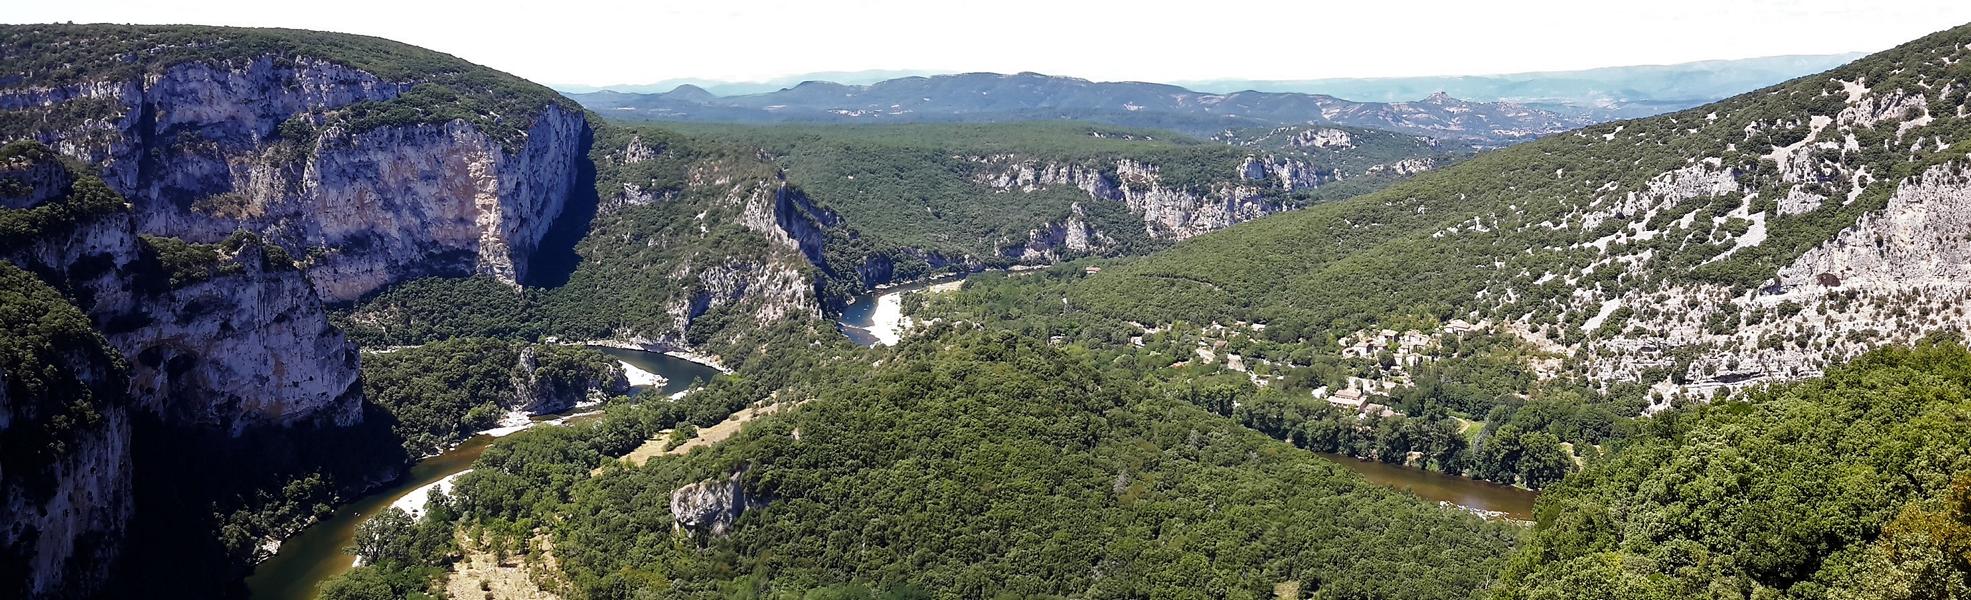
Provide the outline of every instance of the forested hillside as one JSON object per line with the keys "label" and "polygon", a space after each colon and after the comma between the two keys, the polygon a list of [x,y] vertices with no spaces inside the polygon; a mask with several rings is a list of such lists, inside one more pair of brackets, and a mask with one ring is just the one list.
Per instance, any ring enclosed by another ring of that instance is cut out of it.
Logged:
{"label": "forested hillside", "polygon": [[[879,366],[831,361],[802,372],[798,384],[778,394],[791,407],[706,450],[631,467],[612,459],[680,418],[660,402],[616,409],[595,427],[527,432],[495,448],[459,484],[448,514],[474,535],[466,549],[517,548],[554,567],[550,586],[588,597],[778,597],[817,591],[837,597],[868,597],[872,589],[900,597],[1070,596],[1075,597],[1269,597],[1281,586],[1321,597],[1467,598],[1486,585],[1516,536],[1515,528],[1429,505],[1368,484],[1334,465],[1125,380],[1106,377],[1085,359],[1015,335],[948,331],[887,351]],[[419,567],[407,561],[356,573],[346,585],[353,599],[359,581],[388,581],[387,571]]]}
{"label": "forested hillside", "polygon": [[1219,141],[1196,140],[1163,132],[1074,124],[851,126],[637,126],[616,124],[600,127],[591,153],[599,202],[589,220],[571,220],[574,251],[553,284],[508,290],[490,278],[430,278],[409,282],[363,300],[339,322],[364,344],[410,344],[453,336],[613,338],[640,337],[677,346],[719,346],[792,314],[819,318],[867,289],[937,273],[1040,264],[1086,256],[1138,255],[1168,247],[1170,242],[1252,218],[1370,191],[1462,158],[1425,139],[1385,132],[1332,128],[1295,128],[1229,132]]}
{"label": "forested hillside", "polygon": [[1964,118],[1969,28],[1946,31],[1820,75],[1663,117],[1603,125],[1490,153],[1369,195],[1273,217],[1189,241],[1154,257],[1112,264],[1029,307],[1027,313],[1058,314],[1065,295],[1069,314],[1054,320],[1064,328],[1086,328],[1088,323],[1263,323],[1254,337],[1333,353],[1347,336],[1415,325],[1427,333],[1461,322],[1502,329],[1568,359],[1565,370],[1605,383],[1668,383],[1667,392],[1696,393],[1815,374],[1822,366],[1887,341],[1910,341],[1930,331],[1965,326],[1961,223],[1965,220],[1971,120]]}
{"label": "forested hillside", "polygon": [[1971,396],[1971,353],[1954,341],[1873,352],[1818,379],[1761,391],[1741,399],[1659,415],[1625,448],[1546,492],[1533,535],[1513,558],[1494,599],[1761,597],[1893,600],[1958,597],[1971,591],[1971,566],[1964,561],[1966,537],[1971,528]]}
{"label": "forested hillside", "polygon": [[[1034,225],[1066,221],[1079,203],[1095,233],[1112,238],[1116,248],[1090,248],[1100,254],[1144,254],[1169,235],[1140,225],[1143,209],[1088,191],[1089,181],[1027,181],[1020,168],[1040,171],[1083,168],[1114,179],[1121,161],[1153,166],[1166,187],[1205,194],[1219,186],[1252,184],[1272,210],[1297,208],[1317,201],[1342,197],[1325,187],[1349,181],[1345,194],[1359,193],[1454,159],[1458,154],[1427,138],[1356,128],[1290,128],[1227,132],[1210,142],[1154,130],[1126,129],[1080,124],[1022,123],[995,125],[831,126],[755,126],[667,125],[687,133],[766,151],[785,169],[789,180],[832,208],[863,235],[882,242],[944,254],[991,257],[1026,244]],[[1299,161],[1300,171],[1261,170],[1249,174],[1244,168],[1247,157],[1264,157],[1261,162]]]}
{"label": "forested hillside", "polygon": [[[1080,263],[1036,273],[973,278],[959,293],[904,305],[918,322],[968,322],[1084,347],[1106,365],[1173,382],[1195,380],[1284,394],[1289,417],[1239,420],[1308,447],[1535,487],[1551,483],[1648,422],[1640,417],[1689,402],[1727,398],[1758,385],[1808,377],[1875,347],[1968,330],[1965,224],[1971,217],[1971,132],[1965,114],[1967,28],[1958,27],[1831,71],[1686,112],[1593,128],[1492,152],[1371,194],[1263,219],[1198,237],[1148,257]],[[1327,424],[1356,416],[1377,424],[1367,436]],[[1220,387],[1226,406],[1254,407],[1252,392]],[[1459,447],[1445,446],[1439,428],[1465,433]]]}
{"label": "forested hillside", "polygon": [[[1422,136],[1321,124],[1219,129],[1211,140],[1081,122],[769,127],[608,123],[533,84],[441,54],[372,38],[289,30],[36,25],[1,28],[0,132],[0,372],[0,507],[23,518],[0,529],[0,593],[37,596],[238,597],[239,575],[310,521],[504,418],[597,406],[603,413],[490,440],[471,471],[430,489],[421,516],[388,511],[359,528],[355,550],[366,564],[323,588],[332,600],[549,591],[563,598],[1684,598],[1929,598],[1963,593],[1970,353],[1959,343],[1971,321],[1971,25],[1940,33],[1838,69],[1676,114],[1587,128],[1471,157]],[[1378,487],[1316,453],[1338,454],[1546,492],[1532,526]],[[906,333],[895,347],[856,348],[830,319],[851,297],[882,285],[953,271],[975,273],[958,288],[900,295]],[[601,342],[716,361],[722,374],[680,391],[630,393],[619,363],[579,344]],[[1533,136],[1443,97],[1415,106],[1354,107],[1349,119],[1405,114],[1500,139]]]}

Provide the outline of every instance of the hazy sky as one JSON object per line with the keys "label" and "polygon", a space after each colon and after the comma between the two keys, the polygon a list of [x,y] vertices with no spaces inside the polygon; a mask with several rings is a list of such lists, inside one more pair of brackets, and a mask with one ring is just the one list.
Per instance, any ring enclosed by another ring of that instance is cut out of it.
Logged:
{"label": "hazy sky", "polygon": [[376,35],[440,50],[547,84],[639,83],[682,77],[745,82],[807,72],[894,69],[933,71],[1034,71],[1104,80],[1282,79],[1496,73],[1777,55],[1880,50],[1934,31],[1971,22],[1971,0],[1342,0],[1152,1],[1004,0],[968,3],[927,0],[807,0],[460,2],[349,0],[298,3],[278,0],[1,0],[0,20],[8,22],[123,22],[295,27]]}

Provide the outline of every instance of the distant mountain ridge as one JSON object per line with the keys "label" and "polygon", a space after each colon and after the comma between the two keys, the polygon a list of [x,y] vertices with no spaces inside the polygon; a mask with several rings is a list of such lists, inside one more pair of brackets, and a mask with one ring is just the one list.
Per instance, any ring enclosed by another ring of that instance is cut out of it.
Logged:
{"label": "distant mountain ridge", "polygon": [[1072,119],[1209,134],[1233,128],[1310,124],[1366,127],[1486,146],[1509,144],[1606,120],[1593,115],[1560,113],[1513,103],[1475,103],[1436,93],[1415,102],[1355,102],[1324,95],[1267,92],[1201,93],[1174,85],[1138,82],[1101,82],[1031,73],[1011,74],[969,73],[926,77],[904,77],[862,86],[810,81],[772,93],[710,98],[704,89],[689,85],[660,95],[606,92],[569,95],[585,106],[609,116],[634,120],[759,123],[776,122],[862,123],[1022,121]]}
{"label": "distant mountain ridge", "polygon": [[1259,91],[1325,94],[1358,101],[1400,101],[1441,91],[1468,100],[1480,102],[1517,102],[1537,105],[1554,104],[1611,108],[1629,105],[1675,109],[1686,108],[1843,65],[1863,56],[1863,52],[1819,55],[1792,55],[1703,61],[1658,65],[1633,65],[1562,71],[1546,71],[1477,75],[1266,80],[1226,79],[1176,81],[1172,83],[1206,92]]}
{"label": "distant mountain ridge", "polygon": [[873,70],[811,72],[752,81],[746,81],[700,78],[673,78],[644,83],[625,83],[601,85],[573,84],[549,84],[553,88],[565,94],[591,93],[605,91],[632,93],[663,93],[681,86],[697,87],[717,96],[727,96],[766,93],[794,86],[807,81],[827,81],[846,84],[868,84],[899,77],[936,75],[937,71],[877,69]]}
{"label": "distant mountain ridge", "polygon": [[[1859,53],[1796,55],[1701,61],[1660,65],[1630,65],[1566,71],[1543,71],[1477,75],[1287,80],[1222,79],[1177,81],[1164,85],[1189,94],[1231,96],[1250,92],[1321,96],[1357,103],[1403,103],[1440,93],[1472,103],[1515,103],[1552,114],[1560,121],[1584,124],[1650,116],[1687,108],[1842,65],[1863,56]],[[985,73],[938,75],[923,71],[869,70],[802,74],[754,82],[739,82],[704,79],[672,79],[652,83],[603,86],[563,85],[556,88],[588,104],[638,114],[618,116],[642,119],[737,122],[798,122],[942,120],[946,121],[1017,120],[1024,118],[1088,118],[1121,125],[1166,127],[1202,135],[1221,128],[1313,123],[1384,127],[1376,124],[1299,118],[1281,122],[1248,106],[1244,115],[1172,117],[1167,111],[1154,118],[1116,105],[1076,106],[1059,114],[1006,113],[926,114],[926,107],[897,103],[914,112],[891,114],[875,100],[856,106],[838,100],[828,107],[810,106],[817,96],[789,93],[810,85],[808,92],[846,86],[875,92],[882,88],[908,89],[907,80],[964,80],[996,75]],[[1056,78],[1111,89],[1160,85],[1134,82],[1095,82],[1063,77]],[[812,113],[817,108],[840,110],[832,116]],[[804,99],[801,105],[781,102],[790,95]],[[1432,134],[1453,138],[1472,137],[1466,133],[1444,133]],[[763,113],[779,103],[783,108]],[[1120,110],[1131,114],[1103,114]]]}

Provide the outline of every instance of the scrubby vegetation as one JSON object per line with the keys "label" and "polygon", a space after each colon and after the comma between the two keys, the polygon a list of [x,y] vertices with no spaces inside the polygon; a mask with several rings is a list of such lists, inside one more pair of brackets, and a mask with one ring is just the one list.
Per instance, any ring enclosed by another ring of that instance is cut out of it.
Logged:
{"label": "scrubby vegetation", "polygon": [[[124,201],[99,178],[83,169],[75,169],[63,163],[62,169],[71,179],[67,190],[56,190],[57,198],[33,207],[0,209],[0,251],[13,250],[34,240],[67,235],[80,225],[93,219],[126,210]],[[0,149],[0,163],[9,166],[19,165],[24,172],[34,164],[63,160],[44,145],[31,141],[12,141]],[[0,176],[0,187],[12,191],[15,197],[26,196],[34,187],[19,176]]]}
{"label": "scrubby vegetation", "polygon": [[[1575,306],[1568,296],[1577,289],[1595,289],[1606,296],[1673,285],[1717,284],[1741,291],[1766,286],[1777,269],[1864,215],[1883,207],[1897,183],[1934,165],[1961,157],[1971,119],[1945,114],[1960,102],[1930,101],[1932,119],[1914,130],[1891,125],[1857,129],[1854,149],[1811,147],[1807,183],[1768,156],[1776,145],[1806,136],[1808,116],[1832,117],[1844,107],[1843,81],[1864,81],[1880,93],[1963,77],[1966,63],[1937,60],[1965,36],[1961,28],[1935,35],[1832,71],[1687,111],[1646,119],[1599,125],[1489,153],[1365,196],[1310,207],[1195,239],[1149,259],[1121,263],[1066,291],[1071,304],[1095,317],[1152,323],[1241,320],[1266,323],[1269,340],[1301,340],[1360,329],[1407,315],[1514,318],[1530,312],[1533,325],[1549,329],[1563,342],[1582,337],[1579,327],[1594,313]],[[1654,215],[1655,236],[1615,235],[1644,218],[1613,207],[1673,171],[1698,168],[1730,172],[1741,191],[1689,199]],[[1798,185],[1833,198],[1812,211],[1779,215],[1773,204]],[[1747,225],[1725,217],[1734,211],[1739,218],[1761,213],[1766,237],[1734,251]],[[1866,170],[1859,190],[1843,174]],[[1926,144],[1894,143],[1897,136],[1933,140]],[[1677,224],[1684,214],[1704,213],[1687,226]]]}

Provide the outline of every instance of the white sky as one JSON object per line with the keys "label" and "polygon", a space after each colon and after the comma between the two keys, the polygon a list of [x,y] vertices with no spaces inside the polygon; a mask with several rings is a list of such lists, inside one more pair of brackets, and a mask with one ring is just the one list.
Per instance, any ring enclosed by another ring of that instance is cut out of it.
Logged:
{"label": "white sky", "polygon": [[17,23],[63,21],[278,26],[369,34],[425,46],[548,84],[640,83],[675,78],[751,81],[807,72],[894,69],[933,71],[1032,71],[1105,80],[1287,79],[1497,73],[1779,55],[1881,50],[1931,32],[1971,22],[1971,0],[1187,0],[1000,0],[974,3],[933,0],[780,0],[483,2],[216,0],[172,2],[153,0],[0,0],[0,21]]}

